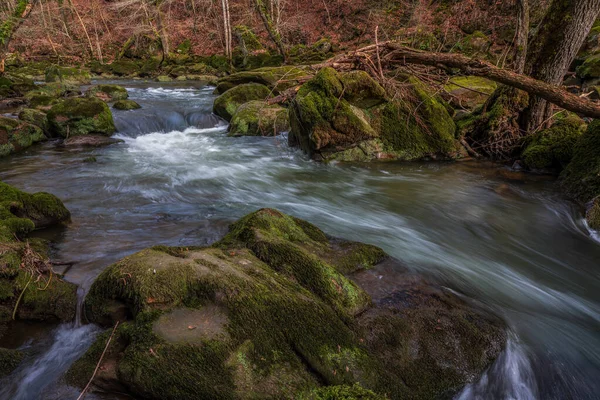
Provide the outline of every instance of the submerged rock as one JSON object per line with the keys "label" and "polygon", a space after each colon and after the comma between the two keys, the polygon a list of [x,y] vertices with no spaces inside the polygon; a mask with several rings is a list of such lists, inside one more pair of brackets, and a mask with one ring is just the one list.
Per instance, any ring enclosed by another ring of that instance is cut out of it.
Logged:
{"label": "submerged rock", "polygon": [[124,87],[117,85],[111,85],[106,84],[100,85],[93,86],[86,91],[86,97],[94,97],[106,102],[111,102],[121,100],[125,100],[129,97],[127,91]]}
{"label": "submerged rock", "polygon": [[339,74],[333,68],[324,68],[313,79],[301,87],[290,108],[291,133],[289,137],[291,145],[297,145],[313,158],[326,160],[363,161],[382,159],[414,160],[429,157],[452,158],[457,150],[455,136],[455,125],[446,108],[437,98],[428,92],[424,84],[412,77],[406,77],[408,92],[403,100],[389,101],[383,88],[366,73],[361,71]]}
{"label": "submerged rock", "polygon": [[271,90],[264,85],[255,83],[250,83],[237,86],[225,92],[214,101],[213,112],[225,120],[230,121],[237,110],[241,105],[254,100],[265,100],[271,96]]}
{"label": "submerged rock", "polygon": [[46,137],[40,128],[29,123],[6,117],[0,117],[0,158],[20,151],[29,147],[33,144],[42,141],[46,139]]}
{"label": "submerged rock", "polygon": [[566,167],[573,157],[573,151],[576,143],[586,129],[586,124],[582,119],[575,115],[570,114],[565,117],[559,119],[551,127],[533,135],[527,136],[524,145],[524,150],[522,154],[522,159],[526,166],[533,170],[552,170],[559,171]]}
{"label": "submerged rock", "polygon": [[71,98],[60,102],[52,107],[47,114],[52,134],[62,137],[69,137],[90,134],[100,134],[110,136],[115,132],[115,128],[112,114],[108,106],[102,101],[96,98]]}
{"label": "submerged rock", "polygon": [[138,103],[132,100],[120,100],[116,102],[115,102],[113,106],[114,109],[121,110],[131,110],[140,109],[141,107]]}
{"label": "submerged rock", "polygon": [[[502,322],[468,305],[453,294],[414,278],[408,271],[400,289],[380,298],[371,296],[346,275],[378,266],[385,260],[402,269],[378,247],[331,239],[315,226],[271,209],[262,209],[243,218],[231,226],[229,234],[212,247],[196,248],[154,247],[130,256],[107,268],[93,284],[85,301],[86,316],[93,322],[111,326],[118,320],[125,320],[117,329],[94,383],[105,390],[126,390],[137,396],[151,399],[248,398],[291,398],[324,399],[336,395],[360,395],[367,399],[400,398],[427,399],[450,395],[475,378],[496,358],[506,340]],[[95,368],[110,333],[106,331],[66,375],[71,384],[85,386]]]}
{"label": "submerged rock", "polygon": [[287,109],[277,105],[269,105],[263,101],[251,101],[239,107],[232,118],[229,132],[229,136],[274,136],[284,132],[289,131],[289,118]]}
{"label": "submerged rock", "polygon": [[124,142],[120,139],[116,139],[102,135],[89,134],[87,135],[78,136],[67,138],[69,139],[64,140],[63,145],[69,147],[101,147]]}
{"label": "submerged rock", "polygon": [[13,318],[25,320],[43,320],[66,321],[73,319],[77,302],[75,285],[65,282],[51,272],[51,266],[46,256],[47,246],[40,240],[22,241],[33,230],[68,223],[71,215],[59,199],[48,193],[29,194],[16,189],[0,181],[0,337],[3,333],[2,326]]}

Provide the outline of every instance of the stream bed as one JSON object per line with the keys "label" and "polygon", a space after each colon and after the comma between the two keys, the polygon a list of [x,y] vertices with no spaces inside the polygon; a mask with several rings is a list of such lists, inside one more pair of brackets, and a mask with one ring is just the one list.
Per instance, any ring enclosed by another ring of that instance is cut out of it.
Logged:
{"label": "stream bed", "polygon": [[[26,152],[0,161],[0,179],[25,191],[49,191],[63,200],[74,220],[67,229],[39,233],[53,240],[53,260],[74,264],[66,272],[66,279],[79,285],[81,299],[97,275],[107,266],[129,254],[154,245],[208,245],[222,237],[231,222],[259,208],[272,207],[314,223],[330,235],[377,245],[408,266],[484,303],[505,318],[511,331],[506,351],[480,380],[465,388],[457,399],[599,399],[600,391],[600,243],[586,227],[580,209],[557,193],[552,180],[518,174],[497,166],[476,162],[448,163],[388,163],[324,165],[310,161],[303,154],[288,147],[285,137],[227,138],[227,124],[212,114],[213,88],[197,83],[157,84],[122,82],[142,110],[113,112],[122,143],[99,149],[66,149],[51,142],[33,147]],[[75,323],[46,328],[21,327],[23,340],[11,340],[10,346],[32,349],[24,365],[0,385],[0,400],[76,399],[80,392],[59,382],[71,363],[85,351],[100,330],[94,326]],[[378,280],[394,279],[394,274],[378,276]]]}

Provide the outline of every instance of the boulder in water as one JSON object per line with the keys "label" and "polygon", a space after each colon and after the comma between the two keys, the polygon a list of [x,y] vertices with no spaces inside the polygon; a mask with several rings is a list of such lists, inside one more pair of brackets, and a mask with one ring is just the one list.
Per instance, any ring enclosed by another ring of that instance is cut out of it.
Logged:
{"label": "boulder in water", "polygon": [[[211,247],[185,248],[154,247],[130,256],[107,268],[94,283],[85,301],[86,316],[93,322],[113,326],[116,318],[126,318],[116,331],[95,383],[103,389],[121,387],[138,396],[151,399],[245,398],[325,398],[336,393],[361,394],[370,399],[395,398],[429,399],[454,393],[486,369],[500,352],[506,340],[503,323],[439,287],[430,285],[404,269],[398,290],[372,297],[348,276],[392,262],[394,270],[402,267],[377,247],[329,238],[314,225],[271,209],[262,209],[232,224],[228,235]],[[101,335],[85,356],[74,364],[67,375],[70,383],[83,386],[89,379],[110,335]]]}
{"label": "boulder in water", "polygon": [[215,100],[213,110],[215,114],[228,121],[230,121],[237,110],[241,105],[254,100],[265,100],[271,96],[271,90],[264,85],[255,83],[249,83],[237,86],[225,92]]}
{"label": "boulder in water", "polygon": [[303,79],[312,74],[306,69],[301,67],[287,66],[281,67],[269,67],[259,68],[254,70],[235,73],[222,78],[218,82],[216,90],[217,94],[222,94],[236,86],[249,83],[257,83],[268,87],[275,95],[285,90],[299,85]]}
{"label": "boulder in water", "polygon": [[587,221],[590,227],[595,230],[600,230],[600,195],[591,202],[586,214]]}
{"label": "boulder in water", "polygon": [[46,137],[40,128],[29,123],[15,119],[6,117],[0,117],[0,158],[20,151],[29,147],[33,144],[42,141],[46,139]]}
{"label": "boulder in water", "polygon": [[36,109],[26,108],[19,113],[19,119],[26,122],[36,126],[39,128],[48,136],[50,135],[50,129],[49,124],[46,113]]}
{"label": "boulder in water", "polygon": [[115,132],[115,128],[112,114],[107,104],[96,98],[71,98],[60,102],[52,107],[47,114],[50,126],[51,132],[56,135],[64,138],[75,136],[90,134],[100,134],[110,136]]}
{"label": "boulder in water", "polygon": [[50,66],[45,72],[45,81],[48,83],[55,82],[59,82],[67,84],[72,84],[83,85],[91,83],[91,75],[89,71],[83,69],[68,67]]}
{"label": "boulder in water", "polygon": [[67,147],[101,147],[124,142],[120,139],[116,139],[102,135],[89,134],[87,135],[78,136],[67,138],[69,139],[64,140],[63,145]]}
{"label": "boulder in water", "polygon": [[0,77],[0,98],[9,98],[20,97],[24,96],[27,92],[36,88],[36,86],[32,80],[26,77],[16,74],[8,74]]}
{"label": "boulder in water", "polygon": [[119,110],[131,110],[140,109],[141,107],[138,103],[132,100],[119,100],[113,104],[113,108]]}
{"label": "boulder in water", "polygon": [[103,101],[107,102],[111,102],[121,100],[125,100],[129,97],[127,91],[123,86],[115,85],[104,84],[102,85],[97,85],[93,86],[86,91],[86,97],[95,97]]}
{"label": "boulder in water", "polygon": [[263,101],[251,101],[240,106],[232,117],[229,136],[274,136],[284,132],[289,131],[289,119],[287,109],[277,105],[269,105]]}

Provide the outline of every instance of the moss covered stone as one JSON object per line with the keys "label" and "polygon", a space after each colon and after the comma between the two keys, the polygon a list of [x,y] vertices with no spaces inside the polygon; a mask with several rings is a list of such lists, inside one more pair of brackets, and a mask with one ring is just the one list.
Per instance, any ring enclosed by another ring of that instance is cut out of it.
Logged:
{"label": "moss covered stone", "polygon": [[38,127],[48,136],[50,135],[49,123],[47,117],[46,113],[36,109],[24,108],[19,114],[19,119],[26,122]]}
{"label": "moss covered stone", "polygon": [[24,358],[24,354],[17,350],[2,348],[0,348],[0,379],[8,375],[15,370]]}
{"label": "moss covered stone", "polygon": [[38,127],[29,123],[15,119],[6,117],[0,117],[0,158],[20,151],[29,147],[33,144],[46,139],[46,137],[41,129]]}
{"label": "moss covered stone", "polygon": [[0,98],[5,98],[20,97],[24,96],[27,92],[35,89],[36,87],[32,79],[16,74],[5,74],[4,76],[0,76]]}
{"label": "moss covered stone", "polygon": [[220,79],[217,86],[217,93],[222,94],[234,87],[242,84],[251,83],[256,83],[267,86],[274,94],[278,94],[286,89],[297,86],[301,79],[311,75],[307,69],[300,67],[284,66],[282,67],[268,67],[256,69],[251,71],[247,71],[235,73]]}
{"label": "moss covered stone", "polygon": [[[171,248],[160,246],[134,254],[107,268],[93,284],[85,301],[86,316],[92,321],[111,327],[117,318],[122,320],[104,359],[96,384],[105,390],[127,391],[140,398],[181,400],[202,398],[253,399],[305,398],[310,399],[350,398],[383,399],[374,393],[384,393],[391,398],[426,399],[455,392],[463,383],[484,370],[499,352],[505,340],[502,325],[482,318],[454,296],[440,291],[413,296],[403,291],[376,305],[368,294],[346,275],[377,266],[382,260],[389,260],[381,250],[371,246],[331,239],[315,226],[272,209],[262,209],[232,224],[228,235],[213,246],[202,248]],[[106,332],[68,372],[68,382],[80,386],[85,385],[95,368],[110,333]],[[417,333],[408,331],[412,321],[444,324],[445,332],[438,332],[429,325]],[[406,351],[420,334],[419,346],[441,340],[437,347],[424,347],[415,352]],[[455,306],[456,327],[443,303]],[[410,312],[424,311],[427,316],[420,319]],[[418,370],[424,371],[420,381],[412,374]],[[368,322],[377,323],[377,329],[368,331]],[[456,326],[465,329],[464,337],[457,333]],[[468,356],[455,351],[463,350],[470,345]],[[438,360],[422,356],[439,355]],[[431,376],[430,368],[441,376]]]}
{"label": "moss covered stone", "polygon": [[240,106],[232,117],[229,133],[230,136],[274,136],[284,132],[289,131],[289,119],[287,109],[277,105],[269,105],[263,101],[251,101]]}
{"label": "moss covered stone", "polygon": [[216,99],[214,103],[213,112],[217,115],[230,122],[233,116],[241,105],[254,100],[267,100],[271,95],[271,90],[265,85],[254,83],[247,83],[232,88],[224,93]]}
{"label": "moss covered stone", "polygon": [[450,96],[449,103],[457,109],[465,109],[472,110],[484,104],[497,87],[497,83],[481,77],[467,76],[453,77],[444,87],[444,89]]}
{"label": "moss covered stone", "polygon": [[585,122],[575,115],[569,115],[559,119],[551,127],[526,138],[522,155],[522,159],[527,167],[534,170],[553,170],[560,171],[571,161],[575,144],[585,130],[586,126]]}
{"label": "moss covered stone", "polygon": [[575,199],[585,204],[600,195],[600,121],[594,120],[588,127],[587,131],[579,138],[574,147],[572,160],[563,171],[560,176],[561,186],[566,193]]}
{"label": "moss covered stone", "polygon": [[576,71],[578,76],[584,79],[591,79],[600,78],[600,54],[595,54],[588,57],[583,63],[583,64],[578,67]]}
{"label": "moss covered stone", "polygon": [[407,77],[408,95],[404,98],[393,102],[387,100],[385,90],[366,73],[359,71],[341,74],[330,68],[322,69],[311,81],[301,87],[290,108],[291,133],[290,144],[299,146],[308,154],[317,159],[352,161],[367,161],[382,158],[408,160],[441,156],[448,157],[456,151],[455,138],[455,125],[442,102],[429,92],[423,83],[411,77]]}
{"label": "moss covered stone", "polygon": [[122,59],[113,62],[109,66],[110,72],[115,75],[120,77],[125,76],[133,76],[139,72],[140,67],[135,61],[126,59]]}
{"label": "moss covered stone", "polygon": [[61,137],[69,137],[90,134],[90,133],[106,135],[110,136],[115,132],[115,128],[112,114],[107,104],[96,98],[69,98],[51,107],[47,115],[52,133]]}
{"label": "moss covered stone", "polygon": [[91,76],[89,71],[83,69],[67,67],[51,66],[45,72],[45,81],[49,83],[54,82],[59,82],[71,84],[76,84],[83,85],[91,83]]}
{"label": "moss covered stone", "polygon": [[121,100],[125,100],[129,97],[127,91],[124,87],[117,85],[104,84],[93,86],[86,91],[86,97],[94,97],[106,102],[109,102]]}
{"label": "moss covered stone", "polygon": [[119,110],[131,110],[140,109],[141,107],[138,103],[132,100],[118,100],[120,101],[116,101],[113,105],[113,108]]}

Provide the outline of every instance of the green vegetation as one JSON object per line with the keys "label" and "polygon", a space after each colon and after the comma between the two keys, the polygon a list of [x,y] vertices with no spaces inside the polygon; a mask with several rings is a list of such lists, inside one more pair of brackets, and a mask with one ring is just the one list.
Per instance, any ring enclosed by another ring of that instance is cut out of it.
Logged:
{"label": "green vegetation", "polygon": [[263,101],[251,101],[240,106],[232,117],[229,136],[274,136],[289,130],[288,110],[277,105],[269,105]]}
{"label": "green vegetation", "polygon": [[49,111],[47,115],[52,133],[63,138],[89,134],[100,134],[110,136],[115,132],[115,128],[112,114],[107,104],[96,98],[69,98],[53,106]]}
{"label": "green vegetation", "polygon": [[75,84],[82,85],[91,83],[91,76],[89,71],[83,69],[66,67],[52,66],[45,71],[45,79],[47,83],[58,82],[69,84]]}
{"label": "green vegetation", "polygon": [[267,87],[261,84],[253,83],[247,83],[236,86],[224,93],[215,100],[213,110],[215,114],[228,121],[230,121],[240,106],[250,101],[257,100],[267,100],[271,95],[271,90]]}
{"label": "green vegetation", "polygon": [[113,105],[113,108],[119,110],[131,110],[140,109],[141,107],[138,103],[132,100],[118,100],[120,101],[116,101]]}
{"label": "green vegetation", "polygon": [[125,100],[129,97],[126,89],[122,86],[116,85],[102,84],[104,85],[97,85],[93,86],[86,91],[86,97],[94,97],[107,102]]}
{"label": "green vegetation", "polygon": [[33,144],[46,139],[45,135],[40,128],[29,123],[6,117],[0,117],[0,158],[20,151],[29,147]]}
{"label": "green vegetation", "polygon": [[[18,350],[14,350],[10,349],[0,348],[0,379],[8,375],[17,368],[20,363],[24,358],[24,354]],[[0,301],[2,300],[0,297]]]}

